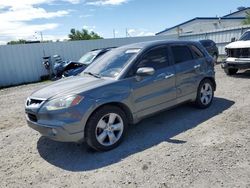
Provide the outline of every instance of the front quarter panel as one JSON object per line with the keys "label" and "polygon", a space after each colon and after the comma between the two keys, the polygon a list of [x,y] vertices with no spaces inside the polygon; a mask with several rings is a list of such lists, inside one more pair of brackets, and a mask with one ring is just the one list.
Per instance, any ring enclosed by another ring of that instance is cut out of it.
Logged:
{"label": "front quarter panel", "polygon": [[91,98],[95,99],[96,105],[97,107],[107,103],[116,102],[122,103],[130,107],[131,106],[130,99],[131,92],[129,80],[123,79],[125,80],[117,80],[117,81],[107,85],[97,88],[96,89],[91,91],[92,92],[88,94],[92,97]]}
{"label": "front quarter panel", "polygon": [[117,80],[114,82],[113,83],[98,87],[88,92],[88,94],[95,102],[94,106],[92,107],[90,113],[87,115],[85,115],[85,123],[87,123],[87,120],[93,112],[101,106],[112,103],[119,103],[124,105],[130,109],[130,110],[132,114],[134,110],[131,98],[131,88],[129,80],[123,79],[125,80]]}

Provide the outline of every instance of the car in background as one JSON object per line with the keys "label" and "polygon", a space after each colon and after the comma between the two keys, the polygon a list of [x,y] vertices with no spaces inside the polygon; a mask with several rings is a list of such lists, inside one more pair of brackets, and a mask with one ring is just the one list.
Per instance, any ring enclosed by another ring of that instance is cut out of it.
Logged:
{"label": "car in background", "polygon": [[77,61],[65,61],[59,64],[56,64],[54,68],[56,73],[56,77],[59,78],[64,77],[75,76],[81,73],[83,70],[97,59],[107,52],[114,48],[115,47],[108,47],[110,48],[95,49],[85,54]]}
{"label": "car in background", "polygon": [[235,74],[241,69],[243,70],[250,69],[250,30],[248,30],[241,36],[239,40],[231,43],[226,46],[225,48],[227,55],[227,59],[221,65],[227,75],[231,75]]}
{"label": "car in background", "polygon": [[207,39],[203,40],[198,41],[205,47],[208,52],[213,58],[217,63],[218,56],[219,54],[218,47],[216,45],[216,44],[213,40]]}
{"label": "car in background", "polygon": [[66,78],[49,85],[33,93],[27,100],[25,109],[28,125],[39,132],[44,136],[57,141],[68,142],[79,142],[86,141],[89,146],[100,151],[105,151],[113,149],[120,144],[124,137],[129,124],[134,124],[147,117],[164,110],[185,102],[194,102],[198,108],[208,108],[212,103],[216,86],[215,80],[214,61],[213,59],[199,42],[183,41],[152,41],[148,42],[127,45],[112,50],[104,55],[84,70],[79,76]]}

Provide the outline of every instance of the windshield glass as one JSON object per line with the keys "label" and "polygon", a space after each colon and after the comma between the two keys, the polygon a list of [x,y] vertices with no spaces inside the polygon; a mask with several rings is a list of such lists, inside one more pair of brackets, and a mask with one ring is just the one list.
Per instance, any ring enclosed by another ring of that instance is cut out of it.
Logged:
{"label": "windshield glass", "polygon": [[238,40],[242,41],[245,41],[250,40],[250,31],[246,32],[241,36],[242,37]]}
{"label": "windshield glass", "polygon": [[82,74],[86,73],[90,73],[103,77],[109,77],[113,78],[119,75],[119,74],[127,64],[140,50],[141,49],[128,49],[120,48],[122,49],[117,48],[107,53],[97,60],[90,66],[86,69],[85,70]]}
{"label": "windshield glass", "polygon": [[101,50],[94,50],[96,51],[92,51],[85,54],[77,61],[83,64],[88,65],[91,63],[92,63],[92,62],[97,55],[100,51]]}

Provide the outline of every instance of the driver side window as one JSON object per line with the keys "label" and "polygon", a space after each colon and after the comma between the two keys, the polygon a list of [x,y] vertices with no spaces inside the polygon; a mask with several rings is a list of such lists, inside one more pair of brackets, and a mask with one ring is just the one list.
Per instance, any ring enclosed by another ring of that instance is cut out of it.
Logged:
{"label": "driver side window", "polygon": [[160,47],[151,50],[144,55],[137,66],[137,69],[143,67],[151,67],[155,69],[156,70],[166,67],[167,67],[169,62],[168,57],[168,51],[167,47]]}
{"label": "driver side window", "polygon": [[150,67],[156,69],[154,70],[158,70],[162,68],[168,67],[169,65],[168,47],[166,46],[162,47],[158,47],[151,50],[145,53],[136,65],[134,65],[128,73],[126,77],[130,77],[135,76],[137,69],[143,67]]}

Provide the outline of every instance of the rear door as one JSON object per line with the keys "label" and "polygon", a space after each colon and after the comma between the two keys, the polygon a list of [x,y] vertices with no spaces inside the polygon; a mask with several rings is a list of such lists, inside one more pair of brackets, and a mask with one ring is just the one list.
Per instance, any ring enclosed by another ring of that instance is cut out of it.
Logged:
{"label": "rear door", "polygon": [[169,50],[167,46],[161,46],[152,49],[145,53],[139,60],[134,68],[135,73],[138,68],[145,67],[151,67],[155,69],[155,74],[151,76],[148,76],[139,81],[135,80],[132,81],[133,98],[133,102],[135,106],[138,116],[144,116],[155,112],[165,108],[176,99],[175,74],[174,65],[171,65],[169,59]]}
{"label": "rear door", "polygon": [[172,45],[171,48],[173,60],[175,65],[176,77],[177,98],[182,97],[188,95],[197,91],[197,81],[201,76],[202,72],[201,70],[205,64],[204,60],[204,56],[200,50],[195,46],[185,45]]}

